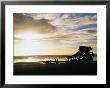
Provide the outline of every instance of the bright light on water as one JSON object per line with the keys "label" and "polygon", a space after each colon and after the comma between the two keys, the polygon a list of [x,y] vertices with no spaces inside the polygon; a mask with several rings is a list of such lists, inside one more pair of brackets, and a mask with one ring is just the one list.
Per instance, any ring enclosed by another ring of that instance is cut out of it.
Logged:
{"label": "bright light on water", "polygon": [[[58,59],[58,61],[66,61],[67,57],[66,59],[66,56],[59,57],[57,56],[53,57],[55,56],[51,57],[53,56],[49,57],[44,56],[46,57],[42,56],[44,57],[40,56],[37,56],[39,57],[26,57],[18,58],[14,59],[14,63],[25,62],[38,62],[47,61],[52,60],[50,61],[55,61],[55,59]],[[96,57],[95,56],[93,60],[96,61]]]}

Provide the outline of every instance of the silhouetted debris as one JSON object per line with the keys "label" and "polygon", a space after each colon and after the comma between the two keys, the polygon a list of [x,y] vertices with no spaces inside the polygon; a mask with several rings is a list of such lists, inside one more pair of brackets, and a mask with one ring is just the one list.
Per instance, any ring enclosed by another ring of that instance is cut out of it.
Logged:
{"label": "silhouetted debris", "polygon": [[51,61],[46,61],[43,63],[47,64],[51,64],[52,61],[50,60]]}

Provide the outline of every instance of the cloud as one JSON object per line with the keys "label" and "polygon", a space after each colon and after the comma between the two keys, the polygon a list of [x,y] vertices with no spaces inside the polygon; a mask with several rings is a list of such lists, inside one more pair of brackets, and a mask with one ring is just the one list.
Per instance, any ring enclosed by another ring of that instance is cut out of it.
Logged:
{"label": "cloud", "polygon": [[16,13],[15,15],[14,13],[14,35],[18,34],[19,32],[32,31],[36,33],[47,34],[48,34],[52,33],[56,31],[56,27],[50,24],[49,24],[47,19],[43,19],[35,20],[33,18],[25,16],[21,14]]}
{"label": "cloud", "polygon": [[32,31],[36,33],[45,35],[45,37],[38,39],[35,40],[37,41],[49,43],[52,43],[53,46],[50,46],[55,48],[60,45],[60,47],[65,47],[67,49],[69,48],[70,50],[73,46],[73,49],[77,49],[75,48],[82,45],[89,46],[90,46],[94,47],[94,51],[96,52],[97,36],[97,15],[95,14],[90,13],[88,14],[84,13],[80,14],[80,13],[75,14],[67,13],[62,13],[44,14],[38,14],[34,13],[30,14],[29,12],[29,14],[23,13],[25,14],[20,14],[16,13],[15,15],[14,13],[14,39],[19,40],[19,38],[15,36],[20,32],[31,31]]}
{"label": "cloud", "polygon": [[25,13],[25,15],[24,13],[25,17],[30,17],[35,20],[38,21],[36,20],[41,20],[43,19],[48,20],[47,23],[53,26],[57,27],[57,30],[59,27],[59,30],[64,29],[69,29],[73,31],[81,30],[83,29],[87,29],[87,27],[90,28],[95,27],[96,29],[97,23],[97,14],[93,13],[48,13],[50,14],[44,13],[39,14],[41,13]]}
{"label": "cloud", "polygon": [[61,14],[54,13],[52,14],[53,13],[48,14],[44,13],[40,14],[41,13],[37,13],[33,14],[35,13],[32,14],[28,13],[30,14],[27,13],[23,15],[28,16],[29,16],[33,18],[35,20],[45,19],[49,20],[53,20],[59,18]]}
{"label": "cloud", "polygon": [[97,15],[94,13],[48,13],[50,14],[44,13],[39,14],[41,13],[26,13],[24,14],[26,17],[30,17],[34,19],[35,20],[47,19],[49,23],[53,25],[53,26],[60,27],[64,27],[72,29],[76,29],[75,28],[82,25],[95,24],[97,23]]}
{"label": "cloud", "polygon": [[78,28],[80,26],[92,24],[96,24],[97,21],[96,16],[91,16],[93,17],[89,16],[84,16],[86,17],[81,17],[75,18],[71,19],[73,18],[69,19],[64,19],[60,18],[50,22],[52,25],[56,26],[65,27],[71,29],[76,30],[76,28]]}

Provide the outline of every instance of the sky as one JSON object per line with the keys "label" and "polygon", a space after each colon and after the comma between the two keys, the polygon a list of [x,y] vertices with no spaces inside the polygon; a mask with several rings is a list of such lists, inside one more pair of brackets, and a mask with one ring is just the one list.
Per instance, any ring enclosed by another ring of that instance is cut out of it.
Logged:
{"label": "sky", "polygon": [[14,24],[14,56],[34,55],[72,55],[78,51],[79,46],[91,46],[93,49],[93,51],[96,55],[97,53],[97,14],[95,13],[48,13],[14,13]]}

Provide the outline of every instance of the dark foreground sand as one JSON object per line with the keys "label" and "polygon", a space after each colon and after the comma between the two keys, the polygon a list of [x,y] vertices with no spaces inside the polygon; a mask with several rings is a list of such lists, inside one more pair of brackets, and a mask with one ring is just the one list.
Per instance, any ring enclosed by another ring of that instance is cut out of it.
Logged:
{"label": "dark foreground sand", "polygon": [[33,63],[15,63],[14,66],[14,75],[97,75],[97,63],[89,64],[81,64],[77,63],[71,64],[47,64]]}

